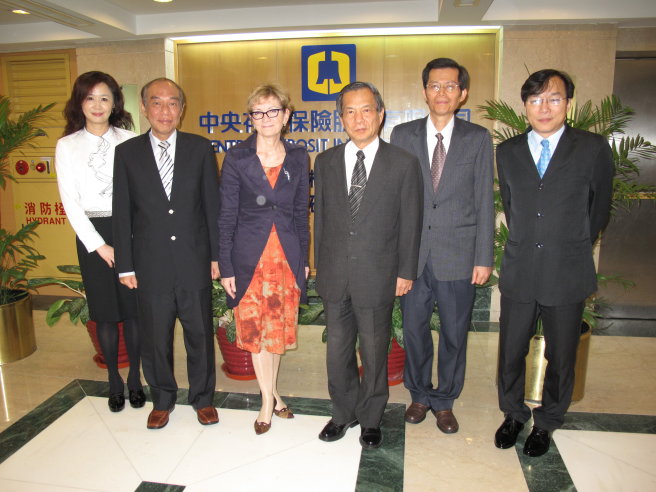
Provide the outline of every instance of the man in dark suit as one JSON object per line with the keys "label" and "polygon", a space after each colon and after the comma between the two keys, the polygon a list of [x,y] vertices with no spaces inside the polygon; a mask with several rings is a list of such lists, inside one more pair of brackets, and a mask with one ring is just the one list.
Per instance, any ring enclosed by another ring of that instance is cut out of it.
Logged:
{"label": "man in dark suit", "polygon": [[[391,142],[416,155],[420,160],[424,186],[423,223],[417,278],[410,293],[401,299],[406,357],[404,383],[411,395],[412,402],[405,415],[406,422],[414,424],[422,422],[430,408],[436,418],[436,425],[443,433],[456,433],[459,426],[452,409],[454,401],[460,394],[464,384],[467,342],[475,295],[475,286],[486,283],[492,271],[494,223],[493,184],[494,171],[491,137],[485,128],[454,117],[455,113],[468,95],[469,75],[465,68],[450,58],[438,58],[429,62],[422,72],[423,94],[429,108],[429,116],[396,126],[391,134]],[[441,321],[438,350],[438,385],[433,389],[432,377],[434,348],[430,328],[430,320],[436,303]]]}
{"label": "man in dark suit", "polygon": [[145,85],[141,93],[141,110],[151,124],[151,130],[116,147],[113,204],[116,269],[124,286],[137,289],[140,315],[144,375],[149,385],[154,407],[148,418],[147,427],[153,429],[165,427],[176,402],[177,386],[173,370],[173,331],[176,318],[180,318],[184,331],[189,381],[189,402],[196,411],[199,422],[204,425],[218,423],[218,414],[212,403],[215,385],[215,368],[213,330],[211,316],[211,278],[218,278],[218,213],[219,201],[218,178],[214,153],[209,142],[202,137],[177,131],[185,101],[183,90],[170,79],[157,79]]}
{"label": "man in dark suit", "polygon": [[[332,418],[319,435],[323,441],[333,441],[341,438],[349,427],[361,424],[360,442],[364,448],[377,448],[382,442],[380,424],[388,397],[387,372],[387,351],[390,340],[391,316],[395,296],[405,295],[411,288],[416,271],[420,234],[422,187],[418,162],[412,155],[379,139],[378,135],[384,116],[384,104],[378,91],[371,83],[355,82],[343,88],[337,99],[337,108],[350,141],[317,155],[315,166],[315,259],[317,271],[317,291],[323,298],[327,323],[327,363],[329,391],[333,405]],[[360,355],[364,371],[360,381],[355,354],[356,336],[359,340]]]}
{"label": "man in dark suit", "polygon": [[523,426],[531,418],[531,410],[524,402],[525,360],[538,318],[541,318],[546,345],[545,356],[548,362],[543,389],[542,405],[533,410],[533,428],[525,443],[524,454],[538,457],[548,451],[552,431],[562,426],[571,399],[574,383],[574,369],[585,299],[597,289],[593,250],[593,244],[609,219],[614,169],[612,152],[606,139],[599,135],[569,127],[565,122],[575,87],[567,74],[554,70],[542,70],[531,74],[522,87],[521,96],[531,128],[525,133],[508,140],[497,147],[497,162],[501,196],[509,231],[500,274],[501,305],[498,385],[499,405],[506,418],[495,434],[495,445],[503,449],[513,447]]}

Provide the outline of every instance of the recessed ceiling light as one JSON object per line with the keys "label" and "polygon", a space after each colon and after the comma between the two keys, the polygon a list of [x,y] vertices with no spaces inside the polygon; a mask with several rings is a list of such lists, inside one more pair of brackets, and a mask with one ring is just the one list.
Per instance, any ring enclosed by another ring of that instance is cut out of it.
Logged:
{"label": "recessed ceiling light", "polygon": [[173,1],[174,0],[153,0],[154,2],[161,3],[169,3]]}
{"label": "recessed ceiling light", "polygon": [[12,13],[24,15],[30,15],[30,12],[23,10],[19,9],[16,9],[12,10]]}

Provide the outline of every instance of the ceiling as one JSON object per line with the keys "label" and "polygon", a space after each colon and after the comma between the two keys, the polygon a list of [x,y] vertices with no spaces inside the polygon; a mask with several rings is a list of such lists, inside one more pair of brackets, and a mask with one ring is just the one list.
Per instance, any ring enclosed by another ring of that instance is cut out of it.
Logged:
{"label": "ceiling", "polygon": [[[447,26],[493,26],[517,24],[610,23],[626,27],[656,26],[656,0],[648,0],[500,0],[174,0],[170,3],[157,3],[152,0],[0,0],[0,52],[61,48],[96,42],[212,34],[376,27]],[[28,11],[32,15],[19,15],[11,12],[15,7]]]}

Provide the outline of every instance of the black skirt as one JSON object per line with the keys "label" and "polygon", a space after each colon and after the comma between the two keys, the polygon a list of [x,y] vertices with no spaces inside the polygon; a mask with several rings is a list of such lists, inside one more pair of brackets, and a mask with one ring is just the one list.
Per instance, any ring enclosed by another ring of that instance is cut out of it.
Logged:
{"label": "black skirt", "polygon": [[[110,268],[97,252],[88,253],[85,247],[80,240],[76,238],[78,258],[85,289],[91,320],[98,322],[115,322],[137,317],[137,305],[136,292],[123,285],[119,282],[117,273],[114,268]],[[112,217],[103,217],[90,219],[96,230],[109,246],[113,245],[112,236]]]}

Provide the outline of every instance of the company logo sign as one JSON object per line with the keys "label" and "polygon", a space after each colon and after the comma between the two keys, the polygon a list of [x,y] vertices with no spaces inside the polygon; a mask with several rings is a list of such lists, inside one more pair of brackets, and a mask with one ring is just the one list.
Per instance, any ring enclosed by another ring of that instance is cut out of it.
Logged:
{"label": "company logo sign", "polygon": [[356,80],[356,44],[341,44],[337,45],[325,45],[301,46],[302,76],[302,101],[328,101],[335,100],[341,89],[350,83]]}

